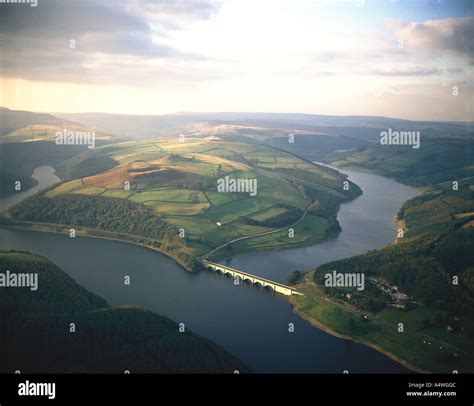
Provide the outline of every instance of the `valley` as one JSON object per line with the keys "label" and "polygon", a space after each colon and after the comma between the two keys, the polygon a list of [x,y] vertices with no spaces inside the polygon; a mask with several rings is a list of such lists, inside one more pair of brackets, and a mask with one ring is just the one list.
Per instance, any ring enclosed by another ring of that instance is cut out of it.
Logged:
{"label": "valley", "polygon": [[[44,131],[40,139],[25,138],[29,131],[21,129],[1,139],[0,150],[7,162],[20,163],[17,174],[23,174],[26,188],[30,187],[29,175],[37,165],[52,164],[61,180],[12,206],[0,216],[1,225],[22,232],[57,233],[72,241],[83,236],[128,242],[168,256],[188,271],[202,270],[201,259],[220,261],[263,277],[291,284],[305,296],[290,298],[295,313],[310,323],[335,336],[361,343],[382,352],[411,370],[443,372],[450,369],[469,370],[472,358],[472,277],[472,192],[471,137],[468,126],[441,123],[429,133],[422,133],[420,148],[376,144],[374,125],[404,129],[408,123],[369,117],[366,137],[343,119],[344,127],[338,127],[326,117],[319,117],[296,128],[296,121],[270,123],[256,117],[243,121],[197,123],[188,117],[181,126],[155,137],[134,138],[128,134],[114,135],[110,129],[100,131],[94,149],[83,145],[54,145],[54,131],[64,126],[89,131],[92,127],[61,121],[61,125]],[[249,363],[247,351],[223,332],[217,333],[197,323],[197,330]],[[335,272],[357,276],[360,271],[366,276],[364,289],[324,285],[325,274]],[[350,171],[347,178],[344,167],[394,178],[423,192],[420,196],[385,178]],[[147,305],[160,314],[164,311],[174,319],[179,315],[164,302],[159,308],[152,299]],[[362,192],[371,198],[346,219],[342,207],[359,206]],[[349,145],[349,128],[354,132],[354,149],[339,151],[341,142]],[[258,370],[266,370],[267,361],[258,358],[252,366]],[[397,286],[399,296],[386,293],[380,286]],[[343,170],[310,162],[318,158]],[[399,230],[395,234],[392,216],[398,211],[396,223]],[[449,278],[458,277],[459,284],[453,287]],[[288,134],[294,134],[295,144],[288,143]],[[448,136],[440,134],[448,129],[456,134]],[[416,123],[413,128],[424,128],[425,123]],[[285,370],[275,363],[271,370]],[[387,222],[387,230],[382,230],[381,221]],[[396,298],[406,296],[406,303]],[[4,192],[13,197],[11,189]]]}
{"label": "valley", "polygon": [[[2,360],[0,373],[9,373],[13,370],[31,373],[80,373],[86,371],[90,373],[175,373],[232,373],[236,370],[248,372],[249,368],[227,352],[207,339],[188,331],[180,331],[176,323],[137,306],[127,305],[111,307],[106,301],[83,288],[57,266],[42,256],[16,251],[0,251],[0,266],[11,270],[12,275],[20,275],[26,272],[33,272],[42,288],[34,292],[26,288],[4,288],[0,297],[0,352]],[[94,351],[88,346],[94,341]]]}
{"label": "valley", "polygon": [[[190,269],[199,267],[194,258],[213,252],[213,260],[255,249],[273,249],[312,245],[340,232],[336,217],[340,204],[352,200],[361,193],[359,188],[336,171],[308,162],[288,153],[265,146],[220,140],[187,139],[184,144],[170,140],[114,143],[98,147],[92,152],[100,168],[102,161],[116,163],[111,169],[62,183],[43,192],[34,199],[26,200],[8,211],[4,221],[19,222],[23,227],[32,223],[59,230],[61,226],[77,227],[79,232],[85,231],[89,234],[104,232],[119,239],[127,238],[166,253]],[[230,178],[246,181],[253,180],[258,187],[254,192],[220,191],[219,182]],[[98,214],[77,217],[78,212],[92,211]],[[285,227],[296,226],[290,233]],[[224,249],[216,251],[223,244]]]}
{"label": "valley", "polygon": [[[448,370],[471,372],[474,364],[474,329],[473,266],[474,262],[472,216],[474,205],[472,178],[472,136],[467,134],[463,137],[429,137],[418,152],[409,147],[386,147],[379,145],[370,146],[356,152],[336,154],[331,158],[333,163],[341,167],[355,168],[396,178],[404,183],[415,186],[424,193],[405,202],[398,212],[396,220],[398,229],[396,241],[382,249],[370,251],[364,254],[326,263],[306,273],[293,276],[294,283],[306,296],[291,299],[297,312],[315,324],[324,326],[337,334],[380,349],[411,368],[422,371],[444,372]],[[324,286],[325,275],[334,270],[346,274],[356,271],[372,279],[381,280],[404,293],[396,298],[371,282],[362,293],[350,287],[330,289]]]}

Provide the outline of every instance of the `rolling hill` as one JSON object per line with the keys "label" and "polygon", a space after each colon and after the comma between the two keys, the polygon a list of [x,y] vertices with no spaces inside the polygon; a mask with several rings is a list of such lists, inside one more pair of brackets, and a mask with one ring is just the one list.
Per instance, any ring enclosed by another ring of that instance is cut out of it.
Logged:
{"label": "rolling hill", "polygon": [[[112,143],[84,153],[84,157],[94,157],[97,164],[91,175],[85,171],[78,178],[61,184],[10,209],[7,215],[10,221],[56,224],[60,226],[77,226],[87,233],[108,232],[110,237],[131,239],[135,242],[155,248],[171,256],[187,268],[196,266],[196,258],[224,244],[229,244],[217,254],[224,256],[253,249],[275,249],[283,247],[308,245],[324,240],[340,231],[336,218],[339,205],[360,195],[360,189],[338,172],[312,163],[277,149],[262,145],[203,139],[187,139],[183,143],[168,139],[160,141],[152,140]],[[247,191],[218,191],[218,182],[225,178],[258,182],[255,196]],[[171,232],[158,235],[150,226],[156,221]],[[242,237],[252,237],[235,245],[230,242]],[[287,230],[294,226],[294,235],[290,236]],[[110,163],[111,169],[98,169]],[[141,220],[134,214],[139,212],[144,216]],[[77,167],[88,169],[79,162]],[[78,158],[74,157],[65,164]]]}
{"label": "rolling hill", "polygon": [[[420,149],[416,150],[408,146],[392,146],[372,145],[353,152],[347,152],[327,157],[335,165],[360,169],[392,177],[402,182],[422,189],[425,193],[406,202],[399,211],[397,219],[398,235],[396,242],[382,249],[371,251],[365,254],[321,265],[305,275],[294,274],[291,279],[307,296],[295,299],[296,310],[315,323],[321,323],[339,334],[381,349],[412,368],[424,371],[448,373],[454,370],[472,373],[474,362],[474,248],[474,191],[472,183],[473,175],[473,139],[471,134],[458,135],[433,135],[422,138]],[[366,288],[362,291],[347,287],[325,288],[325,275],[334,270],[343,274],[356,273],[365,275]],[[313,283],[304,283],[305,278]]]}
{"label": "rolling hill", "polygon": [[38,184],[31,176],[35,167],[43,165],[49,165],[54,167],[58,176],[62,179],[72,179],[80,175],[97,173],[96,171],[107,169],[114,165],[112,160],[98,162],[87,145],[57,145],[55,141],[57,132],[93,133],[96,145],[103,145],[121,139],[117,135],[101,130],[96,127],[90,127],[48,114],[12,110],[0,108],[0,159],[1,163],[0,182],[0,197],[8,196],[15,193],[15,182],[20,181],[22,192]]}
{"label": "rolling hill", "polygon": [[[236,370],[248,372],[248,368],[240,361],[209,340],[188,331],[180,333],[176,322],[135,306],[110,307],[103,299],[87,291],[55,265],[43,257],[25,252],[10,252],[0,252],[0,272],[7,270],[15,274],[38,273],[38,291],[31,291],[27,288],[2,288],[0,301],[0,373],[11,373],[17,369],[24,373],[123,373],[126,369],[132,373],[232,373]],[[74,323],[75,331],[71,333],[71,323]]]}

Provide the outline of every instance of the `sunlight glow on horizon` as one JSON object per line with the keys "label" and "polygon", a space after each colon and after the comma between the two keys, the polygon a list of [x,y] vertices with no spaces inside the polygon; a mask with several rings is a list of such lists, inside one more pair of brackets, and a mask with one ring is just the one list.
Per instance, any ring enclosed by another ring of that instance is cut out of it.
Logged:
{"label": "sunlight glow on horizon", "polygon": [[[135,55],[129,51],[84,51],[86,41],[95,41],[94,33],[78,38],[76,50],[58,49],[59,55],[78,57],[77,62],[52,57],[42,62],[46,69],[32,73],[13,58],[11,72],[4,71],[2,66],[0,105],[8,108],[44,112],[100,112],[130,114],[165,114],[183,111],[209,112],[232,111],[278,112],[347,115],[378,115],[411,119],[472,121],[473,64],[471,55],[462,49],[441,48],[445,43],[436,42],[436,32],[463,33],[457,26],[469,27],[471,20],[449,17],[455,13],[449,10],[435,21],[417,11],[416,19],[401,21],[388,15],[366,1],[363,7],[348,2],[329,5],[327,1],[268,2],[264,0],[251,3],[247,1],[224,1],[213,15],[170,28],[164,27],[153,31],[152,46],[166,47],[174,52],[166,56]],[[46,49],[52,56],[59,45],[55,42]],[[452,86],[459,87],[459,96],[452,96]],[[142,14],[151,21],[154,17],[146,9]],[[406,14],[406,10],[394,9],[393,15]],[[73,69],[59,66],[70,62]],[[65,39],[64,49],[70,45]]]}

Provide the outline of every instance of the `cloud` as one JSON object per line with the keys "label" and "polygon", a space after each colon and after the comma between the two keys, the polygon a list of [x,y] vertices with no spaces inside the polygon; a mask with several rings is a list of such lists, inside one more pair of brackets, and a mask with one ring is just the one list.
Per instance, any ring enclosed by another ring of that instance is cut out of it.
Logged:
{"label": "cloud", "polygon": [[474,17],[449,18],[436,20],[429,20],[425,22],[403,22],[399,20],[387,20],[386,24],[393,36],[402,41],[407,48],[426,54],[441,56],[446,55],[454,55],[466,57],[472,59],[474,56]]}
{"label": "cloud", "polygon": [[[74,1],[52,0],[41,0],[36,8],[25,4],[0,4],[0,48],[2,55],[1,75],[32,80],[68,81],[81,82],[87,77],[88,82],[113,82],[119,75],[123,85],[127,83],[127,76],[113,67],[120,65],[130,73],[130,81],[134,83],[133,69],[145,61],[156,63],[144,67],[142,73],[149,72],[148,80],[161,74],[163,80],[167,70],[160,68],[160,60],[182,61],[206,59],[203,56],[184,52],[169,45],[162,39],[166,31],[178,29],[185,23],[210,18],[218,8],[218,4],[203,0],[194,1],[186,0],[186,4],[180,0],[143,1],[131,0],[119,3],[111,0],[100,1],[88,0]],[[102,71],[105,65],[109,65],[107,74]],[[75,47],[71,48],[70,39],[75,41]],[[110,61],[104,62],[105,57]]]}
{"label": "cloud", "polygon": [[474,17],[437,19],[423,22],[406,22],[399,20],[384,20],[377,31],[361,32],[353,32],[351,36],[343,33],[343,40],[336,34],[331,37],[331,48],[325,47],[312,55],[307,71],[314,77],[336,76],[365,75],[376,77],[387,77],[400,78],[440,76],[465,74],[474,56]]}
{"label": "cloud", "polygon": [[207,1],[173,0],[163,0],[159,1],[153,0],[133,0],[138,13],[142,12],[146,14],[149,19],[161,25],[178,26],[183,23],[209,19],[216,14],[220,7],[220,3]]}
{"label": "cloud", "polygon": [[376,69],[367,71],[363,74],[375,75],[380,76],[429,76],[439,74],[443,72],[443,70],[438,68],[433,68],[411,67],[406,67],[404,68],[390,69],[384,70]]}

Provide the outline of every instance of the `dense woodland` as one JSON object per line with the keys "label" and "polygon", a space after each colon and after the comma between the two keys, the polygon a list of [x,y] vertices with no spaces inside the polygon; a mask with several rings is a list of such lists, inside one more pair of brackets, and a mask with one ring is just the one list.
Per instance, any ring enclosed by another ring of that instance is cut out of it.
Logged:
{"label": "dense woodland", "polygon": [[[15,193],[14,185],[16,181],[21,181],[22,192],[36,185],[37,181],[31,178],[35,167],[42,165],[48,165],[58,166],[63,162],[87,150],[86,146],[69,146],[66,148],[60,148],[52,142],[36,141],[38,142],[14,143],[0,143],[0,160],[2,169],[0,172],[0,196],[8,196]],[[59,173],[60,177],[63,174]]]}
{"label": "dense woodland", "polygon": [[35,196],[24,200],[10,209],[10,213],[13,218],[20,221],[26,221],[61,224],[79,227],[87,227],[147,237],[160,240],[174,238],[177,234],[177,229],[165,221],[163,217],[150,207],[124,199],[99,196],[75,195],[59,195],[53,198]]}
{"label": "dense woodland", "polygon": [[[0,372],[7,373],[18,370],[24,373],[86,372],[93,373],[122,373],[126,370],[137,373],[232,373],[235,369],[245,373],[249,369],[238,360],[210,341],[188,331],[181,333],[176,323],[166,318],[137,307],[125,306],[111,309],[104,300],[83,288],[59,268],[44,258],[34,254],[12,252],[0,252],[0,272],[38,272],[39,289],[33,292],[26,288],[3,288],[0,297]],[[70,332],[70,323],[75,323],[75,332]]]}
{"label": "dense woodland", "polygon": [[[425,305],[469,318],[474,320],[474,228],[471,224],[473,219],[474,203],[472,192],[466,186],[457,191],[440,190],[417,197],[405,203],[399,213],[399,219],[404,220],[408,231],[403,238],[398,239],[397,243],[380,250],[371,251],[365,254],[325,264],[319,267],[314,275],[316,282],[324,284],[324,274],[334,269],[338,272],[364,272],[366,277],[379,276],[399,287],[406,294]],[[380,310],[382,301],[368,305],[371,296],[370,292],[364,292],[365,299],[361,299],[361,307],[374,312]],[[458,285],[453,284],[453,276],[458,276],[459,281]],[[380,293],[374,297],[376,301],[383,299]]]}
{"label": "dense woodland", "polygon": [[175,258],[184,266],[194,269],[198,269],[198,263],[187,246],[187,239],[179,237],[177,227],[165,221],[164,216],[149,207],[139,203],[124,199],[100,196],[92,196],[76,194],[68,194],[50,198],[42,195],[30,197],[26,199],[9,209],[8,216],[0,216],[0,224],[11,224],[15,221],[35,222],[61,225],[72,227],[91,229],[94,234],[101,235],[100,231],[113,233],[113,237],[131,241],[157,248]]}
{"label": "dense woodland", "polygon": [[472,152],[474,148],[474,137],[473,133],[460,135],[429,135],[425,129],[421,136],[421,146],[418,150],[405,146],[383,146],[378,143],[367,147],[363,147],[358,151],[353,151],[328,157],[324,160],[335,162],[340,166],[359,167],[363,169],[373,171],[398,180],[403,183],[415,186],[425,186],[430,185],[435,186],[441,183],[470,177],[474,175],[474,168],[472,164]]}

